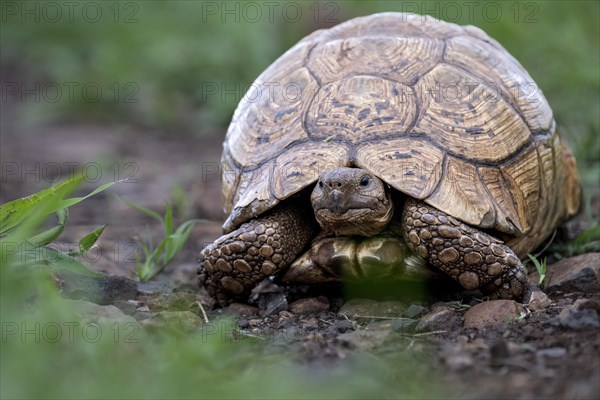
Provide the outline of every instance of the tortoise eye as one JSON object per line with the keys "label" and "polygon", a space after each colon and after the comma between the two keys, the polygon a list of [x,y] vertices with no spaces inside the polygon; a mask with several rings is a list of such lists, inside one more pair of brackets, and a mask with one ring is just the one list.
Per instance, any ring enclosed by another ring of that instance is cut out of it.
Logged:
{"label": "tortoise eye", "polygon": [[322,181],[319,181],[318,184],[320,188],[321,186],[321,189],[324,185]]}
{"label": "tortoise eye", "polygon": [[365,176],[362,177],[360,181],[360,186],[366,187],[367,186],[368,186],[371,181],[371,179],[370,177],[365,175]]}

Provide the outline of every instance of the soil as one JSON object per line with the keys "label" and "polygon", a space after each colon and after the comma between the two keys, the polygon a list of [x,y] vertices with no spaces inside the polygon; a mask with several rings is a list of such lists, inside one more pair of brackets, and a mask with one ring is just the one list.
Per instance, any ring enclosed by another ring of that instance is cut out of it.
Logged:
{"label": "soil", "polygon": [[[3,164],[13,163],[14,169],[3,169],[1,203],[30,194],[68,174],[70,165],[88,166],[90,175],[82,191],[115,179],[129,179],[71,209],[68,226],[56,247],[72,247],[81,237],[102,224],[108,225],[95,250],[84,258],[91,269],[135,279],[135,251],[140,248],[136,240],[149,234],[158,239],[162,228],[144,215],[132,210],[113,194],[161,212],[165,201],[172,201],[175,186],[185,193],[176,210],[182,218],[202,218],[185,247],[166,270],[150,283],[140,284],[135,301],[126,306],[115,300],[115,305],[141,321],[152,317],[157,297],[181,296],[200,299],[210,321],[225,313],[235,315],[238,328],[233,334],[243,337],[271,339],[301,363],[334,365],[357,351],[379,356],[388,353],[404,353],[417,364],[423,360],[456,397],[477,399],[520,398],[600,399],[600,293],[596,290],[585,292],[556,292],[549,294],[550,303],[535,310],[530,306],[515,308],[515,314],[486,326],[466,327],[467,313],[483,301],[477,294],[436,293],[414,300],[380,296],[375,300],[365,300],[369,292],[359,293],[360,299],[337,286],[314,289],[276,287],[274,291],[265,290],[254,305],[237,304],[219,309],[196,284],[197,251],[220,235],[222,219],[219,169],[222,133],[199,137],[138,132],[122,127],[107,128],[61,124],[53,127],[18,129],[2,137],[1,156]],[[571,230],[580,231],[585,221],[571,222]],[[205,318],[195,307],[193,312]]]}

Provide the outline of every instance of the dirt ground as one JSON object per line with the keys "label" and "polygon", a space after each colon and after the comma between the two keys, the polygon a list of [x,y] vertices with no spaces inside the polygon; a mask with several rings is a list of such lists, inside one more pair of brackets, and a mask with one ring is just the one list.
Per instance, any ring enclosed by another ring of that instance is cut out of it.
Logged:
{"label": "dirt ground", "polygon": [[[136,132],[124,127],[104,127],[61,124],[41,129],[23,129],[2,137],[1,158],[11,169],[3,168],[1,201],[5,202],[34,192],[65,176],[73,165],[87,168],[89,178],[83,189],[116,179],[129,179],[71,209],[69,224],[58,246],[68,247],[97,226],[108,224],[98,246],[85,259],[93,269],[134,279],[136,238],[149,234],[159,238],[160,227],[119,200],[114,194],[158,211],[162,209],[165,201],[172,201],[178,186],[182,190],[176,210],[182,218],[202,218],[184,249],[154,283],[140,285],[135,308],[121,307],[140,321],[153,316],[152,298],[165,293],[169,296],[191,296],[201,299],[211,320],[224,313],[235,314],[239,328],[237,335],[262,338],[272,338],[300,362],[331,365],[342,362],[350,353],[363,352],[376,356],[387,353],[404,353],[418,365],[421,359],[433,366],[434,372],[457,398],[480,399],[518,398],[523,399],[600,399],[600,295],[597,290],[554,290],[545,304],[525,307],[511,303],[500,304],[498,309],[488,308],[475,293],[460,299],[453,294],[426,296],[418,300],[383,298],[372,300],[348,297],[342,289],[327,287],[315,292],[280,288],[263,295],[255,305],[234,304],[227,309],[210,309],[210,299],[195,285],[198,250],[219,236],[222,219],[218,167],[223,133],[202,137]],[[598,264],[598,254],[590,254],[586,262]],[[489,322],[486,316],[501,318]],[[572,223],[576,230],[581,221]]]}

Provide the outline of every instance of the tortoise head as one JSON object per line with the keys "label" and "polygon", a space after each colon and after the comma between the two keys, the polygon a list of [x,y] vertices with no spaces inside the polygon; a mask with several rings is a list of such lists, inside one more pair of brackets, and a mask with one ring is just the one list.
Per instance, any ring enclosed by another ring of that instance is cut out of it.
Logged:
{"label": "tortoise head", "polygon": [[340,168],[327,169],[321,173],[311,196],[311,200],[316,219],[325,231],[332,232],[337,236],[350,236],[354,235],[371,236],[381,232],[388,224],[392,217],[394,208],[390,194],[386,189],[386,185],[377,177],[365,170],[357,168]]}

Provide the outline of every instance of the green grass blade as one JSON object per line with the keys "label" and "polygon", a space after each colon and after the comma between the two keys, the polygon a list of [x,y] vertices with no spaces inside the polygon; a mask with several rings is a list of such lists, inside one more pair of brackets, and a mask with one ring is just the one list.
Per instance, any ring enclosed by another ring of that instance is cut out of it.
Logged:
{"label": "green grass blade", "polygon": [[573,242],[579,245],[584,245],[597,239],[600,237],[600,223],[597,223],[579,235],[574,239],[573,238]]}
{"label": "green grass blade", "polygon": [[33,247],[37,247],[44,246],[48,244],[57,239],[64,230],[68,217],[68,209],[61,209],[56,212],[57,219],[58,221],[58,225],[39,234],[27,240]]}
{"label": "green grass blade", "polygon": [[118,183],[125,181],[125,179],[121,180],[115,181],[102,185],[86,195],[81,197],[76,197],[63,200],[60,204],[61,208],[66,208],[72,206],[81,202],[86,199],[95,195],[109,188]]}
{"label": "green grass blade", "polygon": [[157,213],[149,209],[129,201],[124,198],[117,196],[118,199],[122,201],[131,208],[132,208],[148,216],[153,219],[163,222],[163,218]]}
{"label": "green grass blade", "polygon": [[105,229],[106,225],[103,225],[98,228],[89,234],[83,237],[79,242],[79,250],[78,254],[84,254],[94,246],[98,239]]}
{"label": "green grass blade", "polygon": [[102,276],[101,274],[90,270],[80,262],[69,255],[45,246],[34,248],[21,248],[20,252],[16,254],[8,260],[8,264],[20,268],[40,268],[47,267],[53,272],[62,272],[67,271],[86,276],[95,277]]}
{"label": "green grass blade", "polygon": [[199,221],[197,220],[191,220],[186,222],[179,227],[178,228],[175,233],[170,236],[170,239],[173,245],[168,254],[166,255],[167,263],[170,262],[186,243],[191,233],[193,228]]}
{"label": "green grass blade", "polygon": [[[168,238],[173,232],[173,221],[172,206],[168,203],[166,203],[165,206],[166,210],[165,215],[165,237]],[[165,243],[165,253],[168,253],[167,254],[171,252],[172,245],[172,241],[170,240],[166,240]]]}
{"label": "green grass blade", "polygon": [[35,211],[41,210],[40,206],[45,205],[44,210],[45,216],[56,212],[64,207],[60,205],[60,201],[80,184],[83,178],[82,176],[77,176],[72,179],[64,181],[46,189],[26,197],[14,200],[0,206],[0,235],[4,234],[18,225]]}
{"label": "green grass blade", "polygon": [[166,206],[165,221],[165,230],[166,236],[167,236],[173,233],[173,221],[172,206],[168,203],[166,203],[165,208]]}
{"label": "green grass blade", "polygon": [[534,256],[532,254],[528,254],[529,259],[532,261],[536,269],[539,274],[539,280],[538,284],[542,286],[546,285],[545,284],[546,276],[546,272],[547,268],[546,259],[545,259],[541,262]]}

